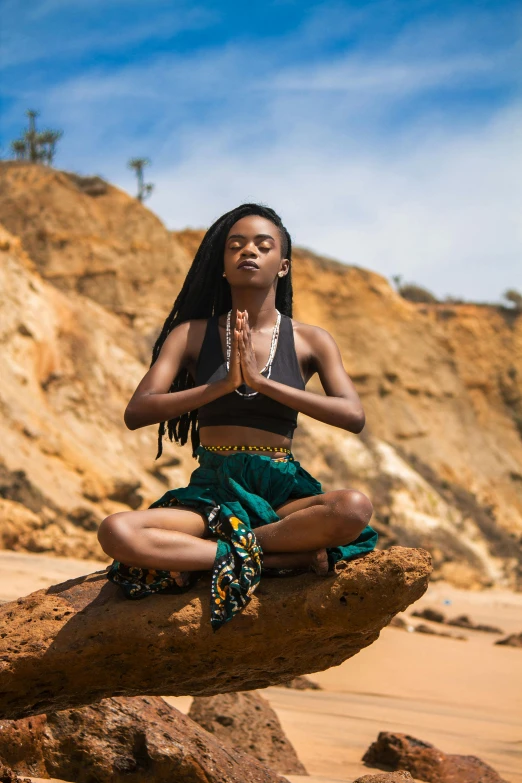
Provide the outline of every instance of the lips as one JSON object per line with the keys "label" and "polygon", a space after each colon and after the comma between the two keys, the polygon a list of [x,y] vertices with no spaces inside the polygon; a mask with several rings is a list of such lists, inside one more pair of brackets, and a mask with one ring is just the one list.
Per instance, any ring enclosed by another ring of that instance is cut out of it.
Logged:
{"label": "lips", "polygon": [[238,268],[246,267],[249,268],[259,268],[257,264],[255,262],[251,261],[242,261],[238,266]]}

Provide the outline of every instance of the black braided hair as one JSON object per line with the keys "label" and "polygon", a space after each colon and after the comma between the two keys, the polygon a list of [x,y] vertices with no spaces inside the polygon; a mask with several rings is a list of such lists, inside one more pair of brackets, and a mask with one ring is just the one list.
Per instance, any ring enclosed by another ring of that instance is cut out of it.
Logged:
{"label": "black braided hair", "polygon": [[[280,232],[282,257],[291,260],[292,247],[291,238],[280,217],[272,208],[256,203],[246,203],[224,214],[213,223],[204,235],[182,287],[167,318],[153,348],[151,367],[156,360],[165,340],[174,327],[187,320],[207,318],[227,312],[232,308],[230,285],[223,275],[224,253],[226,238],[231,227],[240,219],[249,215],[258,215],[271,221]],[[183,445],[187,442],[189,427],[191,430],[191,442],[194,456],[200,443],[198,419],[198,408],[169,420],[167,424],[169,439]],[[292,294],[291,263],[288,273],[277,281],[275,307],[282,313],[292,318]],[[195,383],[186,369],[182,368],[172,382],[169,393],[195,387]],[[165,433],[165,421],[159,424],[157,460],[161,455],[163,437]]]}

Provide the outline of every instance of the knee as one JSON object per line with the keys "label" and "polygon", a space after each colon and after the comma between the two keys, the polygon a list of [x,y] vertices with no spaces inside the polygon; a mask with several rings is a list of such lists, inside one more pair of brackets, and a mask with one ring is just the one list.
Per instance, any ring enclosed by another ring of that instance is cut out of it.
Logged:
{"label": "knee", "polygon": [[333,503],[336,531],[336,535],[342,543],[348,543],[358,537],[361,532],[368,524],[373,514],[373,505],[367,496],[360,491],[347,489],[335,491],[333,499]]}
{"label": "knee", "polygon": [[117,560],[124,560],[125,554],[129,551],[131,538],[130,533],[130,526],[128,522],[128,512],[116,512],[103,519],[98,529],[97,536],[101,547],[105,553]]}

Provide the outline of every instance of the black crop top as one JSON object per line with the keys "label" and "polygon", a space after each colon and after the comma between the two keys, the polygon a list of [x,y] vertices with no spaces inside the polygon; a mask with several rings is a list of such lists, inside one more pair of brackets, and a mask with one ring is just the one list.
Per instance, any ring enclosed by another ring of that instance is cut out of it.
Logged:
{"label": "black crop top", "polygon": [[[291,438],[297,425],[297,411],[261,393],[251,397],[243,397],[234,390],[199,408],[198,413],[199,427],[218,425],[238,425],[256,428],[276,433]],[[277,345],[272,364],[270,379],[303,390],[305,386],[295,349],[294,335],[291,317],[281,313],[281,318]],[[195,382],[196,386],[215,382],[226,377],[227,371],[219,334],[218,315],[214,315],[208,319],[205,335],[197,362]],[[239,388],[242,393],[254,391],[243,383]],[[266,377],[266,371],[262,374]]]}

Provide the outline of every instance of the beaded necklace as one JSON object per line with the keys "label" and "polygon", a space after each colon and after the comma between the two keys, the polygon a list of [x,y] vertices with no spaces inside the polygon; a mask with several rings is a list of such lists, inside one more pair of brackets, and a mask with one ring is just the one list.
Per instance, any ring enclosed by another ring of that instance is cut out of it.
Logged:
{"label": "beaded necklace", "polygon": [[[259,372],[262,373],[268,370],[268,374],[265,378],[269,379],[271,373],[272,363],[275,353],[277,347],[280,323],[281,319],[281,313],[276,309],[277,316],[272,335],[270,351],[266,366]],[[230,329],[232,310],[227,313],[226,332],[226,347],[227,351],[226,362],[226,367],[228,372],[230,366],[231,346],[231,327]],[[240,392],[239,389],[235,389],[236,393],[244,397],[252,397],[258,394],[258,391],[247,393]]]}

